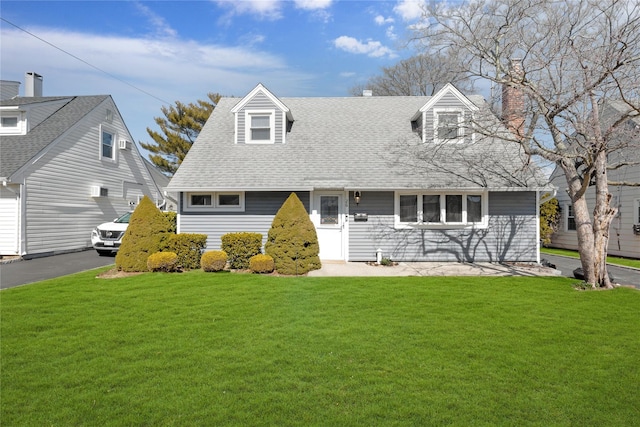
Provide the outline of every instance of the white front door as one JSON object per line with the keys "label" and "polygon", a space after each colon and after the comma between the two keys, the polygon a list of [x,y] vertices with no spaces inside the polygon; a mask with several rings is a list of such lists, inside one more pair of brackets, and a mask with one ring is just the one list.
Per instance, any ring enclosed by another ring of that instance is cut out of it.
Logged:
{"label": "white front door", "polygon": [[345,192],[315,192],[313,198],[313,205],[311,218],[316,228],[319,244],[319,256],[321,260],[345,260],[345,246],[344,241],[346,220],[345,215]]}

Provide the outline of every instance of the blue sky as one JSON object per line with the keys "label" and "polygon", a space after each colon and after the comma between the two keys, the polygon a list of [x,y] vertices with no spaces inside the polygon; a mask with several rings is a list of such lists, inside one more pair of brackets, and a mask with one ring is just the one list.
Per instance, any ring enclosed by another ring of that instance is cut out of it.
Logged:
{"label": "blue sky", "polygon": [[[368,1],[306,0],[178,1],[13,1],[1,0],[0,9],[0,79],[22,82],[21,95],[24,89],[24,73],[30,70],[44,76],[44,96],[111,94],[114,99],[135,141],[150,141],[145,127],[155,128],[153,118],[161,115],[161,107],[177,101],[190,102],[205,98],[207,91],[242,97],[260,81],[277,96],[348,96],[348,89],[379,73],[380,67],[392,65],[414,53],[405,47],[409,27],[421,18],[420,0]],[[76,59],[59,48],[82,60]]]}

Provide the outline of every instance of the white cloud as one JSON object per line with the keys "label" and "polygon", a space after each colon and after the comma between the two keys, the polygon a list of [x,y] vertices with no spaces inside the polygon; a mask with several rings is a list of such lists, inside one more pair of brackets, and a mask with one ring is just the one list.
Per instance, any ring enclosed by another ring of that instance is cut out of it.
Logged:
{"label": "white cloud", "polygon": [[381,15],[377,15],[374,19],[374,22],[378,25],[382,26],[383,25],[390,24],[394,23],[394,19],[391,17],[389,17],[385,18],[385,17]]}
{"label": "white cloud", "polygon": [[332,4],[334,0],[294,0],[295,7],[299,9],[310,10],[316,10],[325,9],[329,8]]}
{"label": "white cloud", "polygon": [[247,0],[237,1],[219,0],[215,2],[220,6],[230,10],[231,15],[241,15],[248,14],[253,15],[261,19],[274,20],[282,19],[282,0]]}
{"label": "white cloud", "polygon": [[111,94],[134,139],[148,141],[146,127],[155,127],[153,118],[161,115],[162,100],[169,104],[176,101],[191,102],[205,97],[207,92],[217,92],[225,95],[244,96],[261,80],[277,93],[301,93],[314,77],[310,74],[293,70],[282,57],[265,52],[250,45],[228,46],[176,38],[138,38],[63,31],[54,29],[30,27],[26,29],[39,37],[81,59],[84,63],[21,31],[3,28],[0,34],[2,40],[0,59],[1,79],[22,82],[21,95],[24,91],[24,74],[28,71],[36,72],[44,76],[43,90],[44,96]]}
{"label": "white cloud", "polygon": [[396,35],[394,26],[389,26],[386,31],[386,35],[389,39],[394,40],[398,39],[397,38],[397,33]]}
{"label": "white cloud", "polygon": [[371,57],[380,57],[384,56],[395,57],[393,50],[384,46],[378,41],[368,40],[364,43],[352,37],[346,36],[341,36],[334,40],[335,47],[344,51],[357,54],[365,54]]}
{"label": "white cloud", "polygon": [[399,0],[397,4],[394,8],[394,12],[400,16],[404,21],[414,21],[422,18],[424,13],[423,9],[426,4],[424,0]]}
{"label": "white cloud", "polygon": [[154,29],[154,35],[161,37],[175,37],[177,33],[165,20],[164,18],[160,16],[155,13],[148,7],[138,2],[134,2],[135,6],[142,15],[145,16]]}

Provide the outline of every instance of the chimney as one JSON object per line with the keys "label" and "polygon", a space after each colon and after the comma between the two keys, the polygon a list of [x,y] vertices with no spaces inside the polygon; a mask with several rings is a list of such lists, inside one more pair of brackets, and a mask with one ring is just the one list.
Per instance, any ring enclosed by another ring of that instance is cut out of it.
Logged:
{"label": "chimney", "polygon": [[[505,83],[502,89],[502,118],[507,128],[520,138],[524,135],[524,126],[525,122],[524,113],[525,108],[524,97],[524,92],[522,88],[511,86]],[[524,78],[524,73],[522,65],[522,59],[511,59],[507,76],[507,81],[522,82]]]}
{"label": "chimney", "polygon": [[43,97],[43,77],[35,72],[25,72],[25,97]]}
{"label": "chimney", "polygon": [[365,90],[367,89],[363,90],[362,96],[365,97],[369,97],[373,96],[373,91],[371,90]]}

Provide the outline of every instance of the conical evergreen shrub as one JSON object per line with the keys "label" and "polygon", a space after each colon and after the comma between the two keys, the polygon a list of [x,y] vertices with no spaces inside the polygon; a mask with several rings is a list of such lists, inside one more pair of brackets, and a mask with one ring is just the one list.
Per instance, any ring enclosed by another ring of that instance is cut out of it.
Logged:
{"label": "conical evergreen shrub", "polygon": [[168,231],[170,227],[169,220],[155,205],[146,195],[140,202],[130,217],[130,221],[115,259],[116,267],[119,270],[129,272],[139,272],[148,270],[147,264],[147,260],[150,255],[166,248],[171,235]]}
{"label": "conical evergreen shrub", "polygon": [[274,259],[276,271],[281,274],[291,275],[302,274],[321,268],[321,263],[319,257],[319,246],[316,231],[303,204],[295,193],[291,193],[277,213],[272,222],[265,247],[265,253]]}

